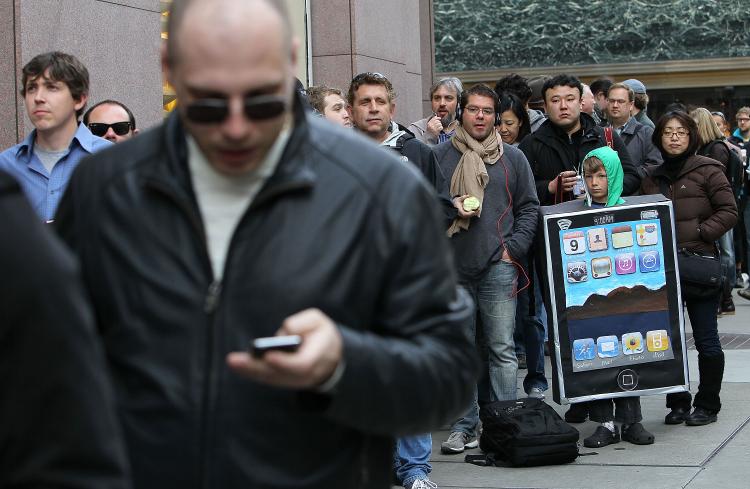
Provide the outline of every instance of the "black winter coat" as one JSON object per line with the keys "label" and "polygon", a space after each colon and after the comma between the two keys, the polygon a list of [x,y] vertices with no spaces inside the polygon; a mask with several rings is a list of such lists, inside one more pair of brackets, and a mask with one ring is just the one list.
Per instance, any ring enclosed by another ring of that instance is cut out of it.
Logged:
{"label": "black winter coat", "polygon": [[[173,489],[390,488],[395,436],[430,431],[463,411],[470,401],[477,371],[476,352],[461,326],[473,311],[470,299],[458,288],[436,195],[415,170],[360,136],[304,114],[297,106],[294,128],[278,167],[242,217],[231,241],[222,283],[214,283],[202,224],[187,165],[185,135],[175,114],[159,127],[83,161],[71,181],[56,218],[60,233],[80,258],[113,376],[133,470],[134,485],[140,489]],[[274,335],[287,316],[314,306],[338,323],[344,342],[345,371],[332,396],[277,388],[248,381],[226,368],[227,353],[244,350],[253,338]]]}
{"label": "black winter coat", "polygon": [[75,260],[49,229],[41,223],[12,177],[0,171],[0,267],[3,279],[0,283],[0,433],[0,488],[27,488],[126,489],[130,487],[128,465],[104,358],[94,327],[93,317],[85,296]]}
{"label": "black winter coat", "polygon": [[[572,170],[576,171],[587,153],[592,150],[606,145],[604,129],[596,125],[592,117],[581,112],[581,130],[571,137],[548,120],[535,132],[523,140],[519,146],[526,156],[534,174],[540,205],[555,205],[555,196],[548,191],[548,184],[562,172]],[[640,179],[627,149],[621,138],[613,130],[613,145],[620,158],[624,172],[623,195],[631,195],[638,191],[640,184]],[[569,193],[563,200],[570,200],[573,195]]]}
{"label": "black winter coat", "polygon": [[445,177],[438,163],[432,148],[415,137],[416,136],[399,124],[399,128],[407,132],[397,139],[394,150],[414,164],[436,191],[440,202],[446,224],[446,229],[449,227],[458,214],[457,210],[452,201],[449,190],[450,184],[449,180]]}

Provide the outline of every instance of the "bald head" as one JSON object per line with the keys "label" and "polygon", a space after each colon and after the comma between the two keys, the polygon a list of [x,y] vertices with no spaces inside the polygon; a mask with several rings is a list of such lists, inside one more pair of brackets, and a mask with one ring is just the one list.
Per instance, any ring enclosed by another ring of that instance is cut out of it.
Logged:
{"label": "bald head", "polygon": [[231,32],[231,28],[244,25],[247,30],[247,19],[267,19],[279,28],[279,32],[287,48],[291,44],[292,30],[286,6],[282,0],[174,0],[169,10],[168,35],[166,50],[168,64],[173,64],[179,60],[180,44],[179,39],[183,34],[185,24],[192,20],[205,27],[205,31],[212,35],[230,37],[226,34]]}
{"label": "bald head", "polygon": [[165,76],[180,101],[177,110],[184,126],[206,158],[218,171],[231,176],[255,170],[268,152],[290,116],[294,94],[293,87],[296,58],[295,44],[291,40],[289,25],[279,3],[269,0],[179,0],[175,3],[177,15],[171,19],[170,44],[163,53],[162,64]]}

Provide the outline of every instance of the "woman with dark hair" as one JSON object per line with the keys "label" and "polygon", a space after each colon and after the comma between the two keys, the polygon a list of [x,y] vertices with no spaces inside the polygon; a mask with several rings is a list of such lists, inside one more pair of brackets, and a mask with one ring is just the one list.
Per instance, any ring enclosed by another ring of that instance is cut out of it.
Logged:
{"label": "woman with dark hair", "polygon": [[[721,236],[734,226],[737,220],[737,209],[730,185],[719,161],[695,154],[700,146],[697,124],[687,113],[680,111],[670,111],[663,115],[656,125],[652,140],[663,156],[664,162],[660,165],[648,168],[640,188],[644,194],[664,193],[673,201],[677,246],[678,250],[686,249],[701,255],[719,255],[715,243]],[[699,386],[693,403],[694,411],[690,412],[691,396],[689,392],[667,394],[667,408],[672,409],[665,417],[665,424],[679,424],[683,422],[691,426],[703,425],[715,422],[721,406],[719,394],[724,370],[724,356],[718,334],[716,313],[719,300],[719,288],[715,294],[708,297],[683,297],[691,323],[698,356]]]}
{"label": "woman with dark hair", "polygon": [[516,146],[530,133],[530,123],[528,113],[519,98],[515,95],[504,91],[500,96],[500,102],[499,109],[500,119],[496,128],[503,142]]}

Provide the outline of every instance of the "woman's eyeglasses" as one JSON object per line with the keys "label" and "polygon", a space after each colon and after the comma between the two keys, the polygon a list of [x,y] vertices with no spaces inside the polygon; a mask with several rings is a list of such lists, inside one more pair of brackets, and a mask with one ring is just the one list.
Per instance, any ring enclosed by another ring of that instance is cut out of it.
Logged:
{"label": "woman's eyeglasses", "polygon": [[681,139],[687,137],[689,133],[690,132],[684,129],[679,129],[675,131],[668,129],[667,129],[663,131],[663,136],[667,138],[671,138],[674,136],[676,136]]}

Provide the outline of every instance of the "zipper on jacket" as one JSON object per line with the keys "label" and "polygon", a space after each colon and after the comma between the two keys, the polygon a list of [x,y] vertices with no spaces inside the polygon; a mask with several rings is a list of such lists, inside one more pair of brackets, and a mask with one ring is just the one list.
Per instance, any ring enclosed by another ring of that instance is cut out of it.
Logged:
{"label": "zipper on jacket", "polygon": [[222,286],[222,280],[214,279],[208,287],[204,301],[204,310],[206,314],[208,327],[205,331],[206,339],[205,344],[206,360],[200,412],[200,444],[199,449],[200,457],[202,485],[199,487],[210,488],[212,483],[211,458],[208,454],[211,443],[211,434],[214,429],[215,420],[212,421],[213,404],[212,400],[215,395],[217,370],[214,366],[216,359],[216,343],[215,338],[217,326],[217,309],[221,298]]}
{"label": "zipper on jacket", "polygon": [[219,280],[214,280],[209,286],[205,299],[204,304],[204,312],[210,315],[215,311],[219,301],[221,295],[222,287],[222,282]]}

